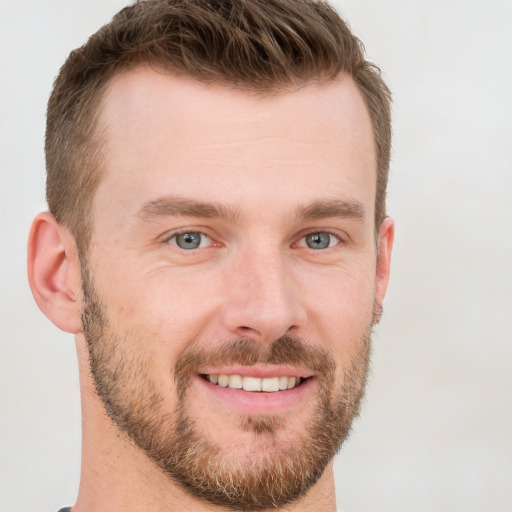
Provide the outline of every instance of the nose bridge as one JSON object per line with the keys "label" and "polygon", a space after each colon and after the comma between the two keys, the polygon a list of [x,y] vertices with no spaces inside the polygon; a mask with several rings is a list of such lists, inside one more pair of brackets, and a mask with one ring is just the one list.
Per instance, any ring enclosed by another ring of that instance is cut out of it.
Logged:
{"label": "nose bridge", "polygon": [[267,342],[271,342],[295,328],[299,327],[304,320],[305,314],[300,302],[297,285],[286,257],[280,249],[269,244],[259,246],[243,252],[238,257],[236,267],[237,271],[229,285],[229,299],[226,305],[225,320],[227,328],[238,336],[255,338]]}

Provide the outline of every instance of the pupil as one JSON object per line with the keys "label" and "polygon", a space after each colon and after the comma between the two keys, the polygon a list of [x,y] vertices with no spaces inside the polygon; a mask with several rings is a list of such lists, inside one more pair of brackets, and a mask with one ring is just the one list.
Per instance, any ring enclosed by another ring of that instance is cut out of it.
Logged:
{"label": "pupil", "polygon": [[178,235],[177,244],[182,248],[192,249],[199,247],[200,243],[200,238],[197,233],[185,233],[179,236]]}
{"label": "pupil", "polygon": [[330,242],[330,238],[329,234],[325,233],[315,233],[307,236],[307,244],[310,248],[315,249],[323,249],[328,247]]}

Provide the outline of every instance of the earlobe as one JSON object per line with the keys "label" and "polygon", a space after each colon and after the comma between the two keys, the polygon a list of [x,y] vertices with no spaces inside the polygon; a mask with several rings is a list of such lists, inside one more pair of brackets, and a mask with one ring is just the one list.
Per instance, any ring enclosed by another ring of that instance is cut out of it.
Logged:
{"label": "earlobe", "polygon": [[43,212],[36,216],[32,224],[28,244],[28,259],[27,263],[29,283],[33,295],[40,309],[56,326],[65,331],[76,334],[81,331],[81,291],[80,264],[74,238],[66,228],[58,223],[54,217],[48,212]]}
{"label": "earlobe", "polygon": [[376,269],[376,284],[375,295],[378,302],[382,303],[386,292],[389,280],[391,260],[391,256],[393,247],[395,229],[394,222],[391,218],[386,217],[382,223],[379,234],[378,245],[378,251]]}

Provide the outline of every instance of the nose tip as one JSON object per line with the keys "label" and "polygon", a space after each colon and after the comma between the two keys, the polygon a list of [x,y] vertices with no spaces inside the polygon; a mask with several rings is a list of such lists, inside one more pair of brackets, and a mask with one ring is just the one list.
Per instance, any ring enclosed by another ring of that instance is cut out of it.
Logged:
{"label": "nose tip", "polygon": [[269,309],[255,308],[247,304],[239,304],[238,312],[231,311],[226,316],[228,330],[237,337],[249,338],[266,343],[271,343],[285,334],[290,334],[299,327],[300,322],[287,306],[282,306],[269,311]]}
{"label": "nose tip", "polygon": [[274,261],[270,264],[261,260],[255,262],[253,258],[252,263],[246,259],[243,269],[239,272],[236,280],[231,280],[229,287],[229,298],[224,305],[223,318],[224,325],[233,336],[249,338],[266,343],[270,343],[282,336],[297,330],[304,324],[306,313],[300,302],[297,286],[293,278],[286,269],[282,261]]}
{"label": "nose tip", "polygon": [[238,337],[249,338],[269,344],[283,336],[292,332],[298,327],[298,323],[291,320],[286,319],[286,313],[282,314],[276,314],[271,317],[267,315],[263,312],[253,311],[250,319],[246,323],[251,325],[236,325],[229,329]]}

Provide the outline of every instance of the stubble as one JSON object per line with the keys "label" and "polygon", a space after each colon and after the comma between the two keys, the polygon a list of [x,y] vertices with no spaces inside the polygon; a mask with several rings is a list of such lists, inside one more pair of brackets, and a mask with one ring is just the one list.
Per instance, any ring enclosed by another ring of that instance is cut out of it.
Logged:
{"label": "stubble", "polygon": [[[83,329],[89,353],[90,368],[97,392],[111,421],[126,435],[169,477],[194,497],[220,506],[238,510],[259,510],[282,507],[304,496],[318,480],[349,434],[353,420],[358,414],[368,372],[370,349],[370,335],[375,318],[369,319],[368,328],[353,342],[356,348],[348,366],[344,369],[342,381],[335,386],[336,363],[328,352],[294,336],[281,337],[266,347],[251,339],[228,340],[213,351],[192,345],[179,356],[172,371],[178,406],[171,412],[165,412],[164,400],[151,379],[151,362],[146,353],[134,353],[132,346],[142,346],[130,339],[139,334],[114,330],[106,308],[101,303],[87,270],[83,267],[84,308],[82,314]],[[287,425],[285,417],[278,415],[240,415],[239,429],[245,436],[252,435],[258,445],[269,448],[258,453],[240,453],[217,445],[191,414],[190,378],[199,368],[225,365],[286,364],[314,371],[318,391],[311,413],[304,423],[292,446],[280,442],[280,435]]]}

